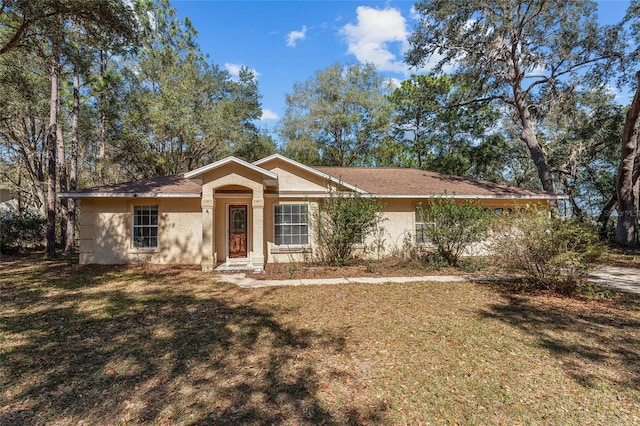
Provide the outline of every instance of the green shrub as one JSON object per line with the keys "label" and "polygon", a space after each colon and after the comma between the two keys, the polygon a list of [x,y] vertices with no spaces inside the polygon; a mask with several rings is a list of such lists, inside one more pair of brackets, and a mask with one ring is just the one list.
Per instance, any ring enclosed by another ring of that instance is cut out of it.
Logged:
{"label": "green shrub", "polygon": [[439,255],[451,266],[457,266],[461,256],[470,245],[485,240],[492,222],[493,214],[475,202],[467,200],[459,204],[454,200],[442,197],[425,206],[418,206],[418,216],[424,224],[424,235],[426,240],[431,243]]}
{"label": "green shrub", "polygon": [[464,271],[469,273],[484,270],[490,266],[489,262],[485,258],[477,257],[479,258],[472,257],[468,257],[460,260],[458,266]]}
{"label": "green shrub", "polygon": [[598,232],[595,227],[574,221],[551,217],[546,213],[529,212],[517,214],[505,221],[495,240],[493,249],[494,253],[505,267],[512,271],[522,274],[530,285],[536,288],[549,290],[563,294],[573,294],[584,279],[591,266],[603,252],[598,239]]}
{"label": "green shrub", "polygon": [[44,233],[45,219],[34,214],[28,213],[24,213],[0,218],[0,249],[4,252],[9,252],[23,250],[27,248],[41,245],[44,239]]}
{"label": "green shrub", "polygon": [[313,252],[318,262],[338,266],[348,265],[353,259],[355,248],[363,243],[367,237],[375,233],[382,221],[381,212],[384,206],[379,200],[371,198],[365,198],[356,193],[348,194],[339,193],[332,190],[329,197],[319,203],[317,211],[311,215],[311,224],[314,231],[316,242],[316,248]]}

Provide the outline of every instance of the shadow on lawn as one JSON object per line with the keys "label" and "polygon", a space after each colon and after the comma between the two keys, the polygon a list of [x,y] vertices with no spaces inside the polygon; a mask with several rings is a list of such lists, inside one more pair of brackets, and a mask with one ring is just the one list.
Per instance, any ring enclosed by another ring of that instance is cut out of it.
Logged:
{"label": "shadow on lawn", "polygon": [[[0,279],[2,321],[0,327],[0,387],[0,424],[76,423],[81,420],[91,423],[154,423],[159,420],[184,424],[355,424],[384,421],[376,412],[363,413],[349,406],[341,410],[324,405],[317,394],[322,384],[311,360],[303,352],[313,346],[320,346],[326,352],[343,350],[344,342],[339,336],[321,335],[307,330],[282,325],[274,317],[277,312],[251,300],[251,294],[229,286],[217,284],[193,286],[193,278],[170,269],[149,272],[139,268],[83,268],[49,263],[38,267],[5,269]],[[112,283],[143,280],[149,287],[139,286],[134,290]],[[42,291],[43,285],[54,291]]]}
{"label": "shadow on lawn", "polygon": [[496,319],[513,325],[535,337],[536,344],[545,349],[551,354],[562,361],[562,366],[575,381],[585,387],[610,386],[640,390],[640,312],[639,299],[633,296],[622,296],[622,300],[615,302],[582,301],[560,297],[514,295],[503,287],[491,286],[500,290],[505,298],[505,303],[490,305],[490,310],[481,312],[482,317]]}

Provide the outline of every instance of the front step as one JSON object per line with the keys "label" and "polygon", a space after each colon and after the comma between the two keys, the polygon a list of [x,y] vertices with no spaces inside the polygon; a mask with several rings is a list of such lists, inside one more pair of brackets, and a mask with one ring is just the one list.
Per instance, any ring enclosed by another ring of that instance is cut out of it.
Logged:
{"label": "front step", "polygon": [[250,262],[227,261],[218,265],[214,270],[217,272],[259,272],[263,271],[263,267],[259,265],[254,265]]}

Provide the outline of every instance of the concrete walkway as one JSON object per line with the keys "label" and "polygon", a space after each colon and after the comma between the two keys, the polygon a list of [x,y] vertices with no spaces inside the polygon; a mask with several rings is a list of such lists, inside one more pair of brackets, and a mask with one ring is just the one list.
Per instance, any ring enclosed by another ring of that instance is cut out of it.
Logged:
{"label": "concrete walkway", "polygon": [[596,283],[605,285],[623,291],[640,295],[640,269],[609,266],[602,267],[592,273],[588,276],[589,280]]}
{"label": "concrete walkway", "polygon": [[459,282],[471,280],[504,279],[508,276],[456,276],[452,275],[434,276],[409,276],[387,277],[363,277],[341,278],[308,279],[268,280],[262,280],[248,277],[243,273],[235,274],[220,274],[221,281],[237,285],[244,288],[252,288],[282,286],[317,285],[328,285],[358,283],[376,284],[395,283],[405,283],[426,281],[437,282]]}
{"label": "concrete walkway", "polygon": [[[374,277],[335,278],[315,279],[264,280],[247,277],[243,272],[234,274],[220,274],[221,281],[237,285],[244,288],[252,288],[282,286],[317,285],[328,285],[356,283],[381,284],[388,283],[404,283],[424,281],[439,282],[459,282],[469,280],[486,280],[507,279],[511,277],[507,275],[479,276],[455,276],[451,275],[435,276],[422,276]],[[588,276],[590,281],[601,284],[623,291],[640,295],[640,269],[616,267],[602,267]]]}

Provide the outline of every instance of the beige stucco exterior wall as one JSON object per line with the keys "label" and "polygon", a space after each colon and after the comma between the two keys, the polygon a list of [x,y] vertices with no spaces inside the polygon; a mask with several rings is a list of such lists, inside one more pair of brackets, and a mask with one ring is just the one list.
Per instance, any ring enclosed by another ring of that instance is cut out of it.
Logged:
{"label": "beige stucco exterior wall", "polygon": [[329,182],[328,179],[300,168],[294,166],[278,158],[273,159],[259,166],[278,175],[278,191],[283,192],[326,193]]}
{"label": "beige stucco exterior wall", "polygon": [[[95,198],[81,200],[80,231],[80,263],[115,264],[134,262],[200,264],[202,230],[201,223],[200,200],[181,198],[177,199],[165,198]],[[133,208],[137,205],[158,205],[159,222],[158,237],[158,247],[154,249],[136,249],[132,247]]]}
{"label": "beige stucco exterior wall", "polygon": [[299,174],[296,174],[282,167],[276,167],[271,170],[278,175],[278,186],[280,191],[290,191],[316,193],[327,192],[328,181],[324,182],[322,178],[300,170],[298,170]]}
{"label": "beige stucco exterior wall", "polygon": [[[430,199],[383,199],[384,207],[382,214],[383,219],[381,236],[383,243],[383,249],[379,252],[372,248],[376,238],[372,236],[366,239],[364,246],[359,248],[359,255],[373,257],[389,255],[395,250],[402,250],[406,238],[415,239],[416,218],[415,213],[418,204],[428,205]],[[306,203],[310,205],[310,209],[315,209],[321,199],[309,200],[305,198],[280,200],[276,198],[266,200],[265,211],[265,239],[268,244],[268,256],[267,263],[275,263],[301,262],[312,259],[312,252],[300,253],[295,251],[289,252],[283,251],[273,244],[274,225],[273,210],[273,205],[277,203]],[[478,199],[479,204],[484,207],[493,209],[498,208],[519,208],[528,207],[534,209],[548,209],[549,200]],[[468,255],[486,254],[486,244],[480,244],[471,248]],[[313,232],[311,231],[309,246],[313,247]],[[461,204],[465,200],[455,200]]]}

